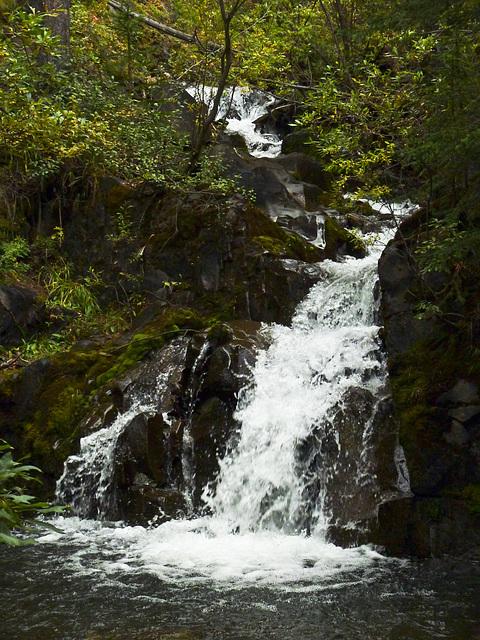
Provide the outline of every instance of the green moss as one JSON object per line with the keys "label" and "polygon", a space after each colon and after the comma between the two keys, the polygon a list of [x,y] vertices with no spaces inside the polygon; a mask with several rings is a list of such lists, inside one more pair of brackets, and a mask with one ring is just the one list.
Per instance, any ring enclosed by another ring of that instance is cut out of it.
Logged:
{"label": "green moss", "polygon": [[312,245],[305,242],[297,235],[280,229],[281,233],[277,233],[275,237],[264,235],[254,236],[251,241],[258,244],[269,253],[275,256],[300,260],[310,263],[311,262],[320,260],[323,256],[322,252]]}
{"label": "green moss", "polygon": [[209,320],[201,317],[191,309],[172,309],[144,327],[141,332],[133,336],[130,342],[121,349],[111,350],[111,354],[115,357],[114,363],[101,373],[96,375],[95,391],[108,384],[128,371],[146,357],[148,353],[163,347],[167,341],[184,332],[200,330],[209,325]]}
{"label": "green moss", "polygon": [[55,460],[61,459],[63,461],[72,451],[73,442],[78,435],[78,424],[85,413],[88,406],[88,401],[81,388],[72,384],[64,386],[63,381],[60,380],[50,386],[48,393],[42,394],[41,407],[35,413],[32,420],[25,425],[25,443],[34,456],[39,457],[46,462],[44,470],[51,470],[55,465]]}
{"label": "green moss", "polygon": [[228,342],[232,337],[233,333],[230,327],[224,323],[220,322],[215,322],[208,331],[208,335],[209,339],[214,340],[221,344]]}
{"label": "green moss", "polygon": [[0,398],[4,401],[8,401],[12,400],[13,396],[15,381],[18,376],[17,370],[12,369],[5,369],[0,372]]}
{"label": "green moss", "polygon": [[366,248],[362,240],[356,235],[346,229],[340,227],[328,216],[326,216],[325,223],[325,236],[326,242],[325,251],[327,258],[335,258],[340,247],[345,246],[348,253],[355,256],[360,256],[364,254]]}
{"label": "green moss", "polygon": [[445,332],[443,336],[436,339],[422,340],[415,343],[412,347],[389,362],[390,380],[396,415],[399,423],[399,437],[407,457],[413,486],[423,483],[426,471],[438,458],[445,459],[456,454],[449,451],[443,436],[451,428],[451,421],[444,409],[437,406],[438,397],[453,386],[469,372],[469,379],[479,382],[478,374],[473,375],[471,351],[461,335],[456,334],[452,336]]}
{"label": "green moss", "polygon": [[277,256],[282,256],[286,254],[287,250],[285,243],[278,239],[267,236],[255,236],[252,240],[260,245],[267,251],[271,254]]}
{"label": "green moss", "polygon": [[99,389],[125,373],[139,362],[150,352],[155,349],[159,349],[165,344],[165,340],[163,336],[151,336],[144,334],[136,334],[126,347],[124,352],[119,355],[114,364],[101,374],[96,376],[95,389]]}
{"label": "green moss", "polygon": [[133,202],[136,196],[136,190],[127,184],[118,184],[109,190],[104,199],[105,208],[109,214],[116,214],[126,203]]}

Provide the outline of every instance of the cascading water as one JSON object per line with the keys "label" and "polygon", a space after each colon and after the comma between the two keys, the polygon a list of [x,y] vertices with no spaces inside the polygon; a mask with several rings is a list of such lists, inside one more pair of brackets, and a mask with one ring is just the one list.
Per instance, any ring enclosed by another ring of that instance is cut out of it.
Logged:
{"label": "cascading water", "polygon": [[388,422],[385,383],[385,367],[374,316],[375,265],[388,233],[378,238],[366,259],[322,263],[324,277],[300,305],[290,327],[269,327],[271,347],[259,355],[252,381],[239,400],[236,418],[240,425],[222,459],[216,482],[203,489],[208,516],[183,518],[148,527],[86,519],[115,517],[115,493],[111,475],[118,472],[116,454],[129,455],[119,444],[133,424],[145,425],[154,413],[161,426],[161,437],[177,433],[175,466],[163,470],[176,491],[193,491],[196,472],[188,424],[197,402],[195,381],[189,381],[182,408],[168,390],[181,384],[184,369],[170,366],[174,358],[194,371],[209,354],[195,347],[188,358],[188,339],[173,341],[144,367],[130,393],[124,393],[125,406],[111,425],[83,439],[79,455],[70,457],[59,485],[60,502],[70,502],[79,516],[57,519],[63,534],[51,532],[28,551],[12,548],[0,553],[0,587],[3,605],[2,636],[12,640],[58,638],[80,640],[87,638],[146,639],[279,640],[331,640],[338,638],[381,640],[397,638],[473,638],[479,635],[478,589],[480,570],[470,558],[453,564],[436,559],[419,563],[384,558],[370,547],[341,548],[326,541],[328,531],[339,528],[348,545],[357,539],[344,532],[359,532],[389,491],[398,496],[409,491],[405,460],[391,433],[385,436],[398,469],[386,482],[375,455],[381,447],[378,426]]}
{"label": "cascading water", "polygon": [[[221,463],[217,481],[203,491],[209,515],[169,521],[148,530],[141,527],[106,527],[73,518],[61,524],[67,531],[83,530],[92,542],[115,556],[120,544],[127,565],[143,566],[170,583],[210,578],[220,582],[238,580],[268,585],[291,584],[307,580],[324,584],[340,572],[368,565],[378,557],[375,552],[358,549],[341,549],[327,542],[327,531],[333,527],[358,533],[364,522],[373,518],[381,497],[376,473],[374,425],[385,394],[385,367],[374,318],[375,312],[374,289],[378,256],[387,237],[382,235],[365,259],[323,263],[324,275],[297,310],[291,327],[270,326],[271,347],[260,355],[253,372],[253,383],[242,395],[236,417],[241,425]],[[90,476],[103,478],[112,464],[107,455],[90,455],[100,445],[112,453],[114,447],[105,445],[106,434],[98,432],[85,441],[79,455],[66,464],[66,472],[59,484],[61,492],[71,485],[69,474],[89,470],[76,484],[88,486]],[[152,404],[161,404],[165,381],[158,384],[155,398],[150,397],[141,406],[134,403],[128,412],[151,411]],[[115,440],[126,417],[119,417],[108,433]],[[399,474],[396,491],[407,489]],[[347,544],[358,539],[346,536]],[[95,465],[104,465],[104,472]],[[90,488],[85,493],[96,494]]]}
{"label": "cascading water", "polygon": [[242,426],[235,446],[221,463],[221,470],[216,486],[205,490],[205,499],[214,514],[227,519],[235,530],[243,532],[261,529],[276,529],[287,533],[322,532],[329,523],[340,521],[345,527],[366,511],[373,512],[378,498],[371,427],[378,406],[385,394],[385,367],[374,319],[374,286],[381,241],[365,259],[323,263],[326,278],[314,287],[296,312],[291,327],[275,326],[271,329],[273,345],[260,355],[254,373],[254,386],[244,394],[237,416]]}
{"label": "cascading water", "polygon": [[[172,377],[175,373],[169,362],[180,356],[184,357],[186,345],[174,341],[167,348],[153,372],[156,384],[148,385],[129,400],[128,404],[110,424],[81,439],[79,454],[71,456],[66,460],[63,473],[57,483],[56,496],[60,503],[69,505],[73,513],[84,518],[100,518],[113,520],[118,517],[117,500],[114,481],[118,442],[127,427],[140,418],[153,416],[159,412],[163,415],[163,419],[167,424],[170,419],[168,415],[168,390],[175,383]],[[188,489],[185,495],[188,503]]]}
{"label": "cascading water", "polygon": [[[374,291],[377,260],[391,230],[377,237],[365,259],[322,263],[323,277],[298,308],[291,326],[270,326],[270,347],[259,355],[250,385],[239,400],[235,418],[240,426],[220,463],[217,478],[203,489],[206,516],[168,521],[150,530],[135,528],[135,534],[127,533],[128,528],[104,529],[73,520],[66,521],[65,527],[86,526],[108,546],[127,534],[130,561],[147,564],[164,578],[175,580],[202,575],[224,580],[237,576],[269,582],[300,579],[307,567],[309,580],[316,575],[323,580],[341,555],[340,566],[369,562],[369,554],[343,551],[327,543],[329,531],[342,532],[340,539],[350,546],[363,538],[357,536],[374,519],[384,488],[378,480],[378,424],[385,423],[386,373],[375,317]],[[66,461],[65,472],[58,484],[58,501],[70,503],[76,513],[83,517],[115,518],[115,497],[111,476],[116,467],[117,444],[134,418],[161,413],[164,424],[170,425],[173,412],[168,410],[168,388],[175,385],[167,348],[154,390],[133,397],[111,426],[82,439],[80,453]],[[192,495],[196,488],[195,452],[189,429],[198,390],[192,386],[183,399],[182,481],[173,488],[184,491],[185,513],[192,513]],[[262,95],[260,101],[238,89],[225,97],[225,109],[241,123],[248,109],[249,130],[271,99]],[[403,469],[389,481],[391,494],[409,490]],[[193,374],[202,367],[208,352],[207,342],[189,366]],[[396,452],[397,466],[402,467],[401,451]],[[274,147],[266,151],[271,157],[279,151]],[[169,349],[187,349],[185,342]]]}
{"label": "cascading water", "polygon": [[[226,134],[240,134],[244,139],[249,153],[255,157],[266,157],[273,158],[280,154],[282,142],[278,135],[273,132],[263,131],[256,121],[268,114],[270,108],[275,105],[275,97],[261,91],[254,91],[240,87],[230,90],[226,90],[222,97],[218,114],[217,120],[225,119],[227,123]],[[194,98],[203,102],[209,107],[216,89],[207,86],[199,88],[188,88],[187,90]]]}

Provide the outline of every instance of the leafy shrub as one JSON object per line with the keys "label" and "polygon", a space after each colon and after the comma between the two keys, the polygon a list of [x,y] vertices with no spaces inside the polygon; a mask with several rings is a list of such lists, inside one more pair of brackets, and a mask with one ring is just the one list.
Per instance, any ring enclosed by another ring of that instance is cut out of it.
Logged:
{"label": "leafy shrub", "polygon": [[72,279],[71,272],[71,266],[67,263],[62,261],[60,264],[50,266],[42,270],[44,278],[44,284],[48,294],[47,305],[51,307],[60,306],[77,312],[87,317],[89,317],[100,311],[100,309],[93,289],[100,284],[100,280],[97,274],[90,268],[89,275],[84,277],[81,281]]}
{"label": "leafy shrub", "polygon": [[34,538],[19,538],[12,534],[12,531],[33,532],[41,528],[50,528],[56,530],[51,524],[37,519],[37,516],[53,513],[60,513],[64,511],[63,507],[52,506],[48,503],[37,501],[35,497],[25,493],[20,485],[33,481],[38,481],[37,477],[31,476],[32,472],[41,472],[37,467],[14,461],[11,453],[12,447],[4,441],[0,441],[0,484],[0,544],[5,544],[13,546],[23,546],[35,543]]}
{"label": "leafy shrub", "polygon": [[28,270],[28,264],[26,260],[30,257],[30,248],[28,243],[23,237],[17,237],[12,240],[0,243],[0,270],[16,273],[21,273]]}

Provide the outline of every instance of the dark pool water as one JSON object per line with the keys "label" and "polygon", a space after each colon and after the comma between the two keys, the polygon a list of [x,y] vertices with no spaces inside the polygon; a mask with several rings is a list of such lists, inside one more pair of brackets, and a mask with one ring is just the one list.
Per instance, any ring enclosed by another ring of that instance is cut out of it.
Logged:
{"label": "dark pool water", "polygon": [[277,587],[246,585],[236,582],[220,584],[194,576],[177,584],[162,579],[146,568],[138,567],[129,571],[123,570],[120,556],[118,566],[106,572],[96,549],[90,554],[84,547],[80,562],[76,545],[50,543],[28,548],[0,548],[1,640],[95,640],[99,639],[242,640],[264,639],[323,640],[426,640],[436,638],[463,640],[480,640],[480,563],[470,560],[434,559],[422,561],[375,560],[366,566],[344,572],[336,579],[313,585],[306,580]]}

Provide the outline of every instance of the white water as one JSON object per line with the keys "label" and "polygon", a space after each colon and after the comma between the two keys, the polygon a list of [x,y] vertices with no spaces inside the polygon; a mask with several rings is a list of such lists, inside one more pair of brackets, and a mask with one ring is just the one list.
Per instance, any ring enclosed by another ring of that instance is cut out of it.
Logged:
{"label": "white water", "polygon": [[[280,155],[282,142],[276,134],[261,131],[261,127],[255,124],[256,120],[267,114],[269,108],[275,104],[275,98],[267,93],[259,91],[252,91],[247,88],[238,87],[233,90],[225,90],[217,117],[218,121],[223,119],[227,120],[226,134],[238,134],[244,139],[250,154],[255,157],[267,157],[272,158]],[[201,88],[187,88],[188,92],[195,98],[203,102],[210,107],[216,89],[212,87],[203,87]]]}
{"label": "white water", "polygon": [[[355,520],[364,509],[374,508],[378,490],[372,456],[372,424],[378,401],[384,393],[385,367],[374,322],[376,265],[391,230],[378,237],[366,259],[322,263],[325,278],[315,286],[295,314],[291,327],[275,326],[270,328],[272,344],[259,358],[253,372],[253,383],[240,400],[236,416],[242,427],[221,464],[216,485],[204,488],[204,500],[210,513],[200,518],[171,521],[151,528],[106,525],[96,521],[76,518],[59,519],[65,535],[51,533],[40,540],[76,549],[68,554],[69,570],[98,577],[147,572],[173,584],[214,582],[236,588],[246,584],[300,591],[321,590],[327,586],[348,584],[350,571],[378,562],[379,555],[370,548],[343,549],[325,541],[327,525],[356,526]],[[158,412],[169,385],[168,354],[164,374],[159,376],[156,391],[135,402],[107,428],[82,439],[80,455],[70,457],[58,486],[60,498],[71,503],[81,515],[106,514],[112,508],[111,481],[116,440],[133,416]],[[274,157],[280,151],[280,141],[259,133],[253,121],[267,112],[272,100],[269,96],[249,94],[237,88],[233,94],[225,96],[220,117],[224,117],[229,109],[228,132],[240,132],[253,155]],[[183,470],[188,471],[189,431],[185,431]],[[403,477],[399,479],[399,489],[409,489]],[[83,478],[80,487],[72,475]]]}
{"label": "white water", "polygon": [[[116,497],[114,489],[115,460],[117,440],[124,430],[139,415],[154,416],[166,402],[169,388],[172,384],[171,377],[172,371],[168,364],[169,358],[174,359],[178,352],[186,348],[173,342],[166,348],[164,357],[165,365],[158,374],[154,388],[148,387],[148,392],[140,395],[131,402],[131,406],[120,412],[110,425],[100,429],[89,435],[81,438],[79,454],[70,456],[65,462],[63,474],[57,482],[56,491],[57,501],[62,504],[68,504],[74,513],[83,517],[97,517],[112,518],[116,517],[115,509]],[[168,423],[169,417],[163,412],[163,419]]]}
{"label": "white water", "polygon": [[[304,496],[309,474],[298,458],[298,446],[314,433],[317,440],[334,439],[337,450],[342,447],[342,437],[335,424],[335,417],[343,406],[344,394],[353,388],[369,390],[375,397],[385,385],[385,370],[381,362],[377,337],[378,330],[373,321],[374,305],[373,295],[378,251],[374,251],[362,261],[351,259],[342,263],[324,262],[326,280],[315,286],[296,312],[291,328],[278,326],[272,328],[273,345],[259,356],[254,373],[255,384],[242,401],[237,416],[242,425],[239,441],[232,452],[222,462],[218,487],[207,492],[205,497],[213,512],[231,522],[234,529],[243,532],[265,528],[297,533],[313,495]],[[323,507],[328,477],[335,473],[336,455],[316,471],[322,476],[312,517],[317,535],[326,527],[328,516]],[[358,476],[365,470],[360,465],[350,471]],[[368,424],[358,424],[358,430],[366,431]],[[353,457],[363,452],[351,451]]]}

